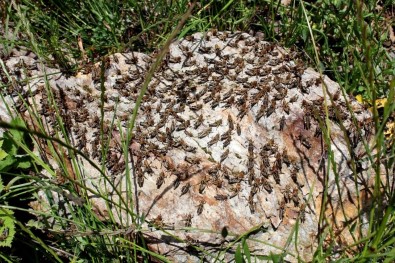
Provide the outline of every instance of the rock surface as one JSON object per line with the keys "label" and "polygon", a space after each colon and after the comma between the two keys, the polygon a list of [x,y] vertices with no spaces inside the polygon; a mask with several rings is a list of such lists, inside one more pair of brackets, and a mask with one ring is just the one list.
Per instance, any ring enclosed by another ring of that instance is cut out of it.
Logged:
{"label": "rock surface", "polygon": [[[238,236],[257,226],[260,230],[251,234],[248,244],[252,253],[262,255],[287,252],[286,260],[297,261],[297,256],[310,261],[316,246],[323,185],[327,182],[330,187],[326,215],[330,221],[346,220],[337,218],[340,202],[356,208],[347,197],[357,195],[350,162],[350,148],[355,155],[361,153],[361,138],[368,140],[372,130],[370,114],[352,98],[344,97],[338,85],[325,76],[321,78],[317,72],[304,66],[295,52],[264,41],[257,35],[211,31],[206,34],[195,34],[172,44],[169,54],[152,80],[142,102],[128,151],[132,157],[125,162],[122,145],[122,140],[147,71],[155,58],[141,53],[113,54],[105,63],[103,107],[105,140],[109,140],[107,155],[101,156],[101,99],[100,64],[74,76],[65,76],[55,69],[40,65],[32,54],[20,54],[5,63],[18,82],[34,75],[23,88],[15,87],[7,91],[8,96],[15,96],[17,91],[38,107],[38,118],[48,124],[47,133],[54,137],[58,133],[59,121],[54,114],[57,110],[62,117],[71,143],[97,164],[104,159],[112,185],[87,161],[81,158],[81,178],[76,179],[99,191],[108,193],[110,199],[119,200],[112,186],[124,194],[132,192],[134,212],[146,220],[141,224],[150,248],[179,262],[197,261],[200,256],[213,261],[218,251]],[[340,191],[336,188],[334,171],[324,174],[328,163],[328,146],[322,134],[325,129],[325,97],[330,121],[330,148],[333,152],[336,173],[340,176]],[[92,196],[92,200],[104,221],[109,213],[105,201]],[[114,208],[113,212],[122,226],[132,221],[131,216]],[[191,250],[191,246],[205,247],[212,255],[204,255]],[[26,119],[30,119],[25,105],[17,103],[17,110],[25,112]],[[134,168],[130,178],[125,175],[125,164]],[[235,248],[233,246],[222,258],[228,260]],[[188,242],[182,242],[164,232],[161,228]],[[224,228],[231,234],[225,238],[220,235]],[[59,108],[55,109],[48,101],[53,99]],[[49,88],[45,84],[43,74],[47,74]],[[61,170],[52,160],[53,168]],[[294,237],[291,242],[286,242],[290,235]],[[355,119],[351,118],[350,109],[354,112]],[[297,234],[297,252],[294,244]]]}

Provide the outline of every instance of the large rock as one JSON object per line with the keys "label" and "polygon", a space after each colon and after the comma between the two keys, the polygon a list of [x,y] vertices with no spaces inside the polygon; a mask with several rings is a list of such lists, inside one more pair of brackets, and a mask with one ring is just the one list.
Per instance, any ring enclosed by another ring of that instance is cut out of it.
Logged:
{"label": "large rock", "polygon": [[[114,186],[138,215],[133,220],[140,220],[150,248],[179,262],[196,261],[203,256],[210,260],[210,254],[199,254],[191,246],[204,247],[213,256],[240,235],[258,226],[248,239],[249,250],[258,255],[287,252],[287,260],[297,261],[297,255],[306,260],[310,260],[317,243],[318,228],[324,185],[329,185],[328,198],[324,209],[327,222],[342,231],[344,221],[356,217],[358,200],[349,200],[358,195],[350,163],[351,157],[362,153],[360,140],[368,140],[372,130],[370,114],[353,99],[342,95],[339,85],[305,66],[294,51],[290,51],[246,33],[212,32],[196,34],[171,44],[169,54],[151,81],[140,108],[128,151],[133,157],[125,162],[122,144],[126,129],[147,71],[155,58],[137,52],[111,55],[105,63],[104,96],[104,139],[109,139],[107,156],[101,156],[100,129],[100,102],[101,92],[99,64],[72,77],[63,75],[56,70],[37,63],[36,59],[29,55],[13,57],[6,62],[12,73],[25,66],[31,76],[39,76],[28,83],[33,94],[23,92],[30,102],[35,101],[39,109],[39,117],[51,127],[58,126],[54,108],[47,101],[52,98],[45,88],[42,74],[46,74],[71,142],[98,165],[106,158],[108,181],[88,162],[81,158],[81,182],[118,202],[119,195],[114,192]],[[108,217],[110,206],[103,200],[88,193],[103,221]],[[112,208],[118,222],[125,227],[133,219],[126,211]],[[335,170],[327,171],[329,150],[333,151]],[[345,204],[350,214],[339,218],[340,202]],[[125,174],[125,163],[134,168],[129,179]],[[325,141],[322,131],[330,133],[330,141]],[[234,247],[220,257],[230,258]],[[221,233],[226,228],[230,235],[223,239]],[[54,168],[60,170],[52,157],[48,156]],[[55,135],[53,128],[47,128],[48,134]],[[25,79],[25,72],[20,72],[19,79]],[[187,241],[182,242],[168,233]],[[330,119],[326,124],[326,110]],[[335,183],[335,173],[340,182]],[[294,244],[297,236],[297,252]],[[20,110],[26,107],[19,103]]]}

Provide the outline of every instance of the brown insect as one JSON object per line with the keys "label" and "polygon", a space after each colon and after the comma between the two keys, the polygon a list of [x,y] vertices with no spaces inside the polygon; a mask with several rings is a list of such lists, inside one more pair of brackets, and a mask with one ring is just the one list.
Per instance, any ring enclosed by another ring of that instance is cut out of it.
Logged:
{"label": "brown insect", "polygon": [[302,83],[298,84],[299,88],[302,93],[308,94],[310,91],[309,87],[313,84],[311,79],[310,81],[306,82],[306,85],[300,84]]}
{"label": "brown insect", "polygon": [[209,124],[210,127],[217,127],[221,125],[222,125],[222,119],[220,119],[218,120],[213,123]]}
{"label": "brown insect", "polygon": [[[260,76],[265,76],[271,73],[272,70],[271,67],[265,67],[267,68],[262,68],[260,71]],[[261,59],[260,58],[260,62],[266,63],[266,61]]]}
{"label": "brown insect", "polygon": [[196,38],[192,35],[188,35],[190,36],[186,36],[185,39],[186,40],[190,42],[193,42],[195,39]]}
{"label": "brown insect", "polygon": [[262,168],[266,168],[270,167],[269,156],[268,151],[266,146],[264,146],[261,150],[259,154],[261,158],[261,171],[262,169]]}
{"label": "brown insect", "polygon": [[272,59],[270,60],[269,60],[267,64],[270,66],[274,67],[275,66],[276,66],[281,62],[280,59]]}
{"label": "brown insect", "polygon": [[207,54],[212,52],[212,51],[211,47],[207,46],[200,46],[198,50],[199,53]]}
{"label": "brown insect", "polygon": [[281,170],[283,158],[282,154],[279,152],[278,151],[275,157],[275,161],[274,164],[277,168],[277,169]]}
{"label": "brown insect", "polygon": [[273,192],[272,191],[272,187],[267,179],[268,178],[263,177],[259,180],[261,180],[261,183],[264,189],[269,193]]}
{"label": "brown insect", "polygon": [[184,45],[179,44],[178,46],[181,51],[185,52],[189,52],[189,47]]}
{"label": "brown insect", "polygon": [[233,120],[230,114],[228,114],[228,122],[229,130],[233,130],[234,129],[234,125]]}
{"label": "brown insect", "polygon": [[226,149],[225,152],[223,152],[220,158],[220,163],[222,163],[228,156],[230,151],[228,150],[230,149]]}
{"label": "brown insect", "polygon": [[157,135],[158,142],[159,141],[163,143],[166,143],[167,139],[167,134],[162,132],[159,132]]}
{"label": "brown insect", "polygon": [[314,136],[315,137],[317,138],[321,136],[322,132],[321,128],[318,126],[317,126],[315,131]]}
{"label": "brown insect", "polygon": [[193,165],[199,165],[201,161],[201,159],[199,157],[193,156],[194,157],[190,156],[186,156],[185,155],[184,160],[187,162]]}
{"label": "brown insect", "polygon": [[233,173],[234,177],[230,177],[226,179],[228,179],[229,184],[239,183],[244,180],[245,176],[245,173],[241,171],[239,172]]}
{"label": "brown insect", "polygon": [[290,112],[290,108],[288,102],[287,102],[284,100],[283,99],[282,107],[285,113],[289,114]]}
{"label": "brown insect", "polygon": [[288,155],[287,150],[288,149],[284,149],[282,153],[282,160],[287,166],[288,167],[291,165],[291,161]]}
{"label": "brown insect", "polygon": [[246,83],[248,81],[248,77],[240,77],[240,76],[236,78],[236,82],[240,83],[241,84]]}
{"label": "brown insect", "polygon": [[246,74],[249,76],[256,76],[260,74],[260,68],[258,67],[254,68],[253,68],[249,70],[246,70],[245,73]]}
{"label": "brown insect", "polygon": [[9,234],[9,228],[7,227],[6,226],[0,236],[0,241],[2,241],[6,240]]}
{"label": "brown insect", "polygon": [[240,183],[236,183],[235,185],[230,188],[230,191],[233,193],[229,196],[229,200],[230,199],[238,195],[241,190],[241,185]]}
{"label": "brown insect", "polygon": [[168,60],[170,63],[180,63],[181,61],[181,57],[179,56],[173,56],[171,54]]}
{"label": "brown insect", "polygon": [[193,69],[189,69],[184,72],[188,75],[195,75],[199,72],[199,68],[195,68]]}
{"label": "brown insect", "polygon": [[219,75],[211,75],[212,80],[215,82],[219,82],[224,79],[224,76],[222,75],[217,74]]}
{"label": "brown insect", "polygon": [[184,226],[187,227],[191,227],[192,223],[192,217],[194,217],[190,214],[187,214],[185,217],[185,219],[183,219],[184,223]]}
{"label": "brown insect", "polygon": [[283,131],[283,130],[285,126],[285,116],[282,116],[281,120],[280,118],[279,130],[282,131]]}
{"label": "brown insect", "polygon": [[158,190],[161,186],[162,186],[164,182],[165,176],[164,172],[161,172],[157,179],[156,184]]}
{"label": "brown insect", "polygon": [[298,206],[299,204],[300,199],[299,198],[299,194],[298,196],[299,191],[297,187],[294,187],[292,193],[292,201],[293,201],[295,206]]}
{"label": "brown insect", "polygon": [[154,173],[154,172],[151,165],[148,160],[145,160],[143,163],[145,170],[145,172],[150,174]]}
{"label": "brown insect", "polygon": [[218,188],[222,188],[223,182],[223,181],[220,177],[216,176],[214,180],[212,180],[212,185],[216,186]]}
{"label": "brown insect", "polygon": [[198,111],[202,109],[203,105],[204,104],[197,104],[193,105],[189,105],[189,108],[193,111]]}
{"label": "brown insect", "polygon": [[263,147],[262,150],[265,151],[276,151],[278,146],[277,145],[274,141],[274,139],[270,139]]}
{"label": "brown insect", "polygon": [[312,147],[310,143],[307,138],[300,134],[298,138],[302,145],[306,147],[308,149],[310,149]]}
{"label": "brown insect", "polygon": [[228,33],[227,32],[223,32],[222,34],[217,36],[221,41],[225,41],[228,37]]}
{"label": "brown insect", "polygon": [[145,177],[141,169],[141,167],[137,167],[136,173],[137,175],[137,180],[139,187],[143,187],[144,183],[144,179]]}
{"label": "brown insect", "polygon": [[220,194],[218,194],[214,196],[215,199],[219,201],[224,201],[228,199],[228,196],[226,195]]}
{"label": "brown insect", "polygon": [[285,88],[281,88],[278,93],[277,92],[274,96],[274,99],[279,100],[281,100],[285,98],[287,94],[287,89]]}
{"label": "brown insect", "polygon": [[229,139],[231,136],[231,129],[228,129],[228,131],[221,135],[220,140],[223,141]]}
{"label": "brown insect", "polygon": [[247,114],[248,109],[247,104],[243,104],[239,109],[239,113],[238,113],[237,117],[241,119]]}
{"label": "brown insect", "polygon": [[335,101],[337,101],[339,99],[340,95],[340,90],[339,90],[333,95],[332,99]]}
{"label": "brown insect", "polygon": [[207,203],[203,200],[201,200],[198,206],[196,207],[198,207],[197,210],[197,214],[199,215],[203,212],[204,204]]}
{"label": "brown insect", "polygon": [[218,142],[220,138],[220,135],[218,134],[214,137],[207,143],[208,147],[210,147]]}
{"label": "brown insect", "polygon": [[[188,246],[192,246],[195,245],[199,243],[199,240],[195,238],[195,239],[188,235],[187,234],[185,238],[185,242]],[[208,36],[207,34],[206,39]]]}
{"label": "brown insect", "polygon": [[211,103],[211,108],[214,109],[220,105],[218,104],[222,101],[221,100],[219,93],[218,95],[216,95],[214,99]]}
{"label": "brown insect", "polygon": [[[185,135],[190,136],[188,137],[193,137],[193,133],[188,131],[186,128],[184,131]],[[197,148],[193,147],[191,148],[195,148],[195,149]]]}
{"label": "brown insect", "polygon": [[253,141],[252,139],[248,139],[248,151],[249,155],[253,155],[254,150],[254,146]]}
{"label": "brown insect", "polygon": [[291,187],[289,184],[287,185],[286,186],[283,193],[285,202],[288,203],[290,202],[292,198]]}
{"label": "brown insect", "polygon": [[274,165],[271,170],[271,174],[272,174],[274,179],[276,183],[276,184],[280,184],[280,175],[278,167],[275,165]]}
{"label": "brown insect", "polygon": [[248,198],[248,203],[250,210],[252,214],[255,213],[255,206],[254,199],[253,201],[254,196],[251,192]]}
{"label": "brown insect", "polygon": [[285,66],[281,66],[276,69],[274,69],[271,71],[273,72],[271,73],[276,75],[284,73],[286,71],[286,67]]}
{"label": "brown insect", "polygon": [[230,89],[229,91],[222,96],[222,101],[224,101],[231,97],[233,93],[233,89]]}
{"label": "brown insect", "polygon": [[306,86],[308,87],[313,86],[316,81],[316,79],[311,79],[307,81],[306,82]]}
{"label": "brown insect", "polygon": [[[183,120],[180,125],[176,126],[176,131],[179,131],[184,130],[190,126],[190,120],[185,120],[185,121]],[[168,135],[169,137],[169,134]]]}
{"label": "brown insect", "polygon": [[291,178],[295,184],[298,184],[297,178],[297,174],[298,170],[296,167],[293,167],[290,172],[291,172]]}
{"label": "brown insect", "polygon": [[202,126],[203,120],[203,116],[202,114],[200,115],[199,116],[195,122],[194,127],[194,129],[197,129],[201,124]]}
{"label": "brown insect", "polygon": [[231,141],[231,137],[229,137],[226,139],[225,140],[223,143],[223,148],[225,148],[225,147],[229,146],[229,145]]}
{"label": "brown insect", "polygon": [[210,127],[205,130],[199,133],[198,134],[198,138],[201,139],[205,137],[210,134],[210,133],[212,130],[212,128]]}
{"label": "brown insect", "polygon": [[241,54],[244,55],[248,53],[249,52],[249,48],[245,47],[242,47],[240,51]]}
{"label": "brown insect", "polygon": [[206,187],[208,180],[209,182],[208,177],[207,179],[206,177],[202,179],[199,184],[199,192],[201,195],[204,191]]}
{"label": "brown insect", "polygon": [[208,173],[212,176],[216,176],[221,169],[221,164],[217,163],[218,164],[214,165],[207,170]]}
{"label": "brown insect", "polygon": [[255,194],[260,190],[259,188],[261,181],[259,178],[254,178],[252,182],[251,193],[251,194]]}
{"label": "brown insect", "polygon": [[175,180],[173,182],[173,188],[174,190],[177,189],[180,184],[180,179],[178,175]]}
{"label": "brown insect", "polygon": [[238,44],[237,43],[239,42],[235,41],[229,41],[228,44],[229,47],[236,48],[238,47]]}
{"label": "brown insect", "polygon": [[256,116],[256,122],[258,122],[265,114],[267,108],[267,104],[262,103],[262,104],[259,109]]}
{"label": "brown insect", "polygon": [[163,223],[163,219],[160,213],[155,219],[150,222],[150,225],[155,227],[162,228],[165,226],[164,221]]}
{"label": "brown insect", "polygon": [[260,163],[260,174],[261,176],[266,178],[267,179],[269,175],[268,170],[268,169],[270,166],[268,159],[268,157],[264,157]]}
{"label": "brown insect", "polygon": [[282,220],[284,216],[285,210],[285,203],[286,205],[284,198],[279,205],[280,205],[279,210],[279,219]]}
{"label": "brown insect", "polygon": [[245,64],[244,63],[244,59],[241,57],[236,57],[234,60],[234,64],[238,66],[239,67],[243,68]]}
{"label": "brown insect", "polygon": [[311,114],[310,112],[306,112],[304,116],[303,117],[304,128],[305,130],[309,130],[311,126]]}
{"label": "brown insect", "polygon": [[298,97],[299,96],[295,95],[291,98],[290,97],[289,103],[293,103],[297,101]]}
{"label": "brown insect", "polygon": [[217,44],[215,44],[214,48],[215,54],[220,57],[221,57],[221,47]]}
{"label": "brown insect", "polygon": [[305,222],[305,209],[306,205],[304,202],[303,204],[301,204],[299,213],[299,217],[302,224],[303,223]]}
{"label": "brown insect", "polygon": [[240,136],[241,136],[241,128],[238,122],[236,125],[237,134]]}
{"label": "brown insect", "polygon": [[181,141],[181,148],[185,151],[187,152],[194,153],[196,152],[196,147],[190,146],[188,146],[182,139]]}
{"label": "brown insect", "polygon": [[272,112],[273,114],[276,108],[276,100],[274,99],[273,98],[269,107],[266,111],[266,117],[268,117],[272,115]]}
{"label": "brown insect", "polygon": [[191,186],[189,182],[187,184],[182,187],[180,196],[181,196],[185,194],[189,191],[190,186]]}

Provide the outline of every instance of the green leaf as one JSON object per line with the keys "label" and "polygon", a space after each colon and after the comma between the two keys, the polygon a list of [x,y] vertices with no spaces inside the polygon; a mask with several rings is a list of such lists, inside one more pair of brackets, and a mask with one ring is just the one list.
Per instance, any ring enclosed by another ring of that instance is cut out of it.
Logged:
{"label": "green leaf", "polygon": [[36,220],[30,219],[32,220],[29,220],[26,224],[26,226],[37,229],[43,229],[45,228],[45,224],[43,222]]}
{"label": "green leaf", "polygon": [[21,158],[18,158],[17,164],[16,168],[22,169],[26,169],[30,168],[32,163],[30,162],[32,161],[30,157],[29,156],[25,156]]}
{"label": "green leaf", "polygon": [[11,247],[11,244],[13,240],[15,233],[15,224],[13,216],[12,218],[13,213],[11,210],[7,209],[0,208],[0,247]]}
{"label": "green leaf", "polygon": [[1,173],[0,175],[0,194],[4,189],[4,185],[1,177]]}
{"label": "green leaf", "polygon": [[16,159],[11,155],[10,155],[5,158],[5,159],[0,161],[0,170],[1,172],[5,172],[9,170],[16,161]]}
{"label": "green leaf", "polygon": [[283,255],[281,254],[276,254],[270,253],[270,260],[274,263],[278,263],[283,262]]}
{"label": "green leaf", "polygon": [[[10,129],[5,132],[4,133],[4,142],[2,146],[2,149],[9,155],[13,156],[17,154],[18,146],[13,141],[24,142],[24,136],[23,132],[14,129]],[[10,123],[12,126],[25,127],[24,123],[22,122],[24,121],[19,118],[14,118]]]}
{"label": "green leaf", "polygon": [[243,248],[245,257],[246,257],[248,262],[251,263],[251,255],[248,245],[246,241],[246,238],[243,238],[242,243]]}
{"label": "green leaf", "polygon": [[302,32],[301,36],[304,41],[308,40],[307,39],[308,33],[308,29],[307,28],[303,28],[301,34]]}
{"label": "green leaf", "polygon": [[239,244],[236,250],[235,255],[235,262],[238,263],[242,263],[244,262],[242,253],[241,252],[240,244]]}
{"label": "green leaf", "polygon": [[5,140],[0,140],[0,161],[3,160],[7,155],[8,157],[8,153],[3,150],[2,148],[3,142]]}
{"label": "green leaf", "polygon": [[[15,141],[23,141],[24,137],[24,133],[21,131],[13,129],[10,129],[9,132],[12,136]],[[12,119],[12,121],[10,123],[11,125],[19,127],[26,127],[22,119],[20,118],[14,118],[16,119]]]}

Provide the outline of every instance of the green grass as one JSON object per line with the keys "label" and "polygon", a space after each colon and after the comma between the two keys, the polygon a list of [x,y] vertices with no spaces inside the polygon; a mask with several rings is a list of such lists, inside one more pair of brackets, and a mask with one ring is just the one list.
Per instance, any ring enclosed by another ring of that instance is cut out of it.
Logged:
{"label": "green grass", "polygon": [[[180,30],[175,30],[178,23],[186,17],[189,1],[117,1],[93,0],[81,1],[63,0],[39,1],[21,0],[10,3],[0,0],[2,30],[7,34],[0,36],[0,43],[3,47],[2,60],[6,59],[12,47],[24,47],[36,53],[42,61],[59,67],[63,73],[74,74],[77,70],[102,60],[103,56],[117,52],[138,51],[148,53],[159,49],[158,64],[175,33],[180,37],[214,28],[220,30],[263,31],[266,39],[288,47],[297,48],[311,66],[339,83],[346,93],[355,95],[360,94],[373,108],[374,125],[376,134],[374,147],[367,146],[369,164],[374,171],[375,187],[372,191],[373,202],[369,212],[369,232],[339,252],[340,262],[393,262],[395,257],[394,239],[394,189],[380,181],[380,165],[384,165],[388,178],[393,177],[394,157],[394,146],[385,142],[384,133],[386,123],[393,120],[393,111],[395,63],[388,55],[384,46],[389,36],[388,28],[394,25],[394,18],[389,17],[395,5],[389,1],[381,1],[381,9],[377,9],[377,1],[313,1],[309,2],[291,1],[290,6],[283,6],[277,1],[203,1],[197,5]],[[0,208],[12,209],[16,232],[12,247],[0,252],[3,261],[17,261],[21,249],[29,249],[37,262],[49,257],[49,262],[105,262],[114,260],[119,262],[150,261],[153,257],[166,262],[165,256],[155,254],[147,249],[144,238],[145,230],[138,225],[143,219],[128,209],[134,197],[128,196],[117,203],[112,202],[105,195],[87,187],[79,170],[77,156],[85,156],[71,146],[65,128],[61,124],[55,140],[45,134],[45,124],[39,123],[39,133],[27,130],[19,125],[17,129],[23,133],[26,139],[38,143],[40,139],[46,142],[59,167],[53,170],[25,144],[10,135],[9,142],[30,158],[28,167],[20,160],[14,161],[12,169],[0,171],[7,190],[0,191]],[[116,214],[110,214],[111,221],[103,223],[93,211],[93,207],[86,200],[86,193],[94,193],[102,198],[109,205],[129,213],[134,229],[129,228],[130,222],[124,222],[120,225],[115,222]],[[314,261],[319,262],[330,259],[333,254],[332,248],[336,247],[333,229],[325,228],[318,238],[320,244],[314,255]],[[43,219],[39,222],[34,222],[27,212],[26,203],[37,199],[36,193],[38,189],[45,189],[50,202],[46,210],[37,216]],[[241,262],[255,258],[245,241],[258,227],[236,238],[223,252],[231,248],[235,250],[235,262]],[[81,205],[65,204],[70,214],[60,214],[55,194],[70,191],[72,198],[81,198]],[[134,122],[131,121],[128,134],[124,134],[124,153],[127,157],[127,142],[131,139]],[[387,97],[389,102],[383,109],[377,110],[376,98]],[[5,71],[0,85],[2,89],[9,87],[12,82]],[[108,184],[112,184],[110,178],[104,171],[104,158],[102,167],[96,167]],[[263,257],[280,263],[283,253],[268,256]],[[40,116],[33,104],[29,109],[32,116]],[[60,185],[53,178],[67,178],[66,183]],[[45,177],[40,173],[43,168],[52,177]],[[62,116],[57,112],[58,123],[62,123]],[[357,231],[357,226],[348,226],[351,231]],[[321,215],[321,225],[325,225],[325,218]],[[109,144],[102,149],[104,157]],[[52,104],[56,110],[56,102],[50,97]],[[353,162],[356,166],[361,161],[356,158]],[[326,130],[326,138],[329,138],[330,130]],[[326,169],[335,169],[331,163]],[[72,157],[66,161],[65,153]],[[145,94],[142,89],[140,99]],[[355,178],[359,174],[355,168]],[[4,127],[13,128],[4,123]],[[148,86],[149,76],[145,81]],[[333,242],[328,243],[328,236]]]}

